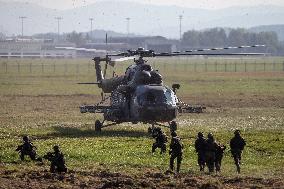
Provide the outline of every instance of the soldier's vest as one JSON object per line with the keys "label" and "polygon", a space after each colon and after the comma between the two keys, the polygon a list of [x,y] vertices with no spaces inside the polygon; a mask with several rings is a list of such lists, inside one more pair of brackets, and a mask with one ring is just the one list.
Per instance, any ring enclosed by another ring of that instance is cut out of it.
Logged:
{"label": "soldier's vest", "polygon": [[206,144],[206,140],[203,138],[198,138],[196,141],[196,146],[195,144],[196,149],[198,152],[202,152],[205,151]]}
{"label": "soldier's vest", "polygon": [[32,144],[28,143],[24,143],[22,149],[24,152],[32,152],[33,148]]}
{"label": "soldier's vest", "polygon": [[180,138],[176,137],[173,137],[173,142],[172,151],[175,153],[182,153],[183,145]]}
{"label": "soldier's vest", "polygon": [[241,150],[241,152],[244,148],[245,144],[244,140],[240,137],[234,137],[231,142],[231,148],[234,150]]}

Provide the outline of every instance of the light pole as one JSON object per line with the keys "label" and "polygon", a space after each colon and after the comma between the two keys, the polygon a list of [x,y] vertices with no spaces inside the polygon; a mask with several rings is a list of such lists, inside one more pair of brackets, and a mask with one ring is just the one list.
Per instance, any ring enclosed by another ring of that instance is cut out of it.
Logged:
{"label": "light pole", "polygon": [[130,18],[128,17],[126,18],[127,26],[127,41],[129,44],[129,32],[130,28],[129,30],[130,24]]}
{"label": "light pole", "polygon": [[180,42],[182,38],[182,22],[183,16],[181,15],[179,15],[179,26],[180,38]]}
{"label": "light pole", "polygon": [[57,19],[58,29],[58,40],[59,42],[60,34],[60,20],[64,19],[61,17],[55,17],[56,21]]}
{"label": "light pole", "polygon": [[93,38],[93,21],[94,19],[93,18],[89,18],[89,19],[91,23],[91,42]]}
{"label": "light pole", "polygon": [[28,18],[24,16],[20,16],[19,19],[21,19],[22,30],[21,33],[23,39],[23,37],[24,33],[23,35],[24,29],[24,19]]}

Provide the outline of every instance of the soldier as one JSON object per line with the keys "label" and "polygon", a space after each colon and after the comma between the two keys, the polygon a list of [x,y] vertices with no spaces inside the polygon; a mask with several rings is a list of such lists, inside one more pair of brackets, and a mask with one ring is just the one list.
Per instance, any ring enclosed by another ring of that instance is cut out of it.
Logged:
{"label": "soldier", "polygon": [[235,164],[237,168],[237,172],[240,173],[241,156],[243,150],[246,144],[245,140],[240,136],[240,130],[236,130],[234,133],[235,136],[231,139],[230,144],[231,152],[234,159]]}
{"label": "soldier", "polygon": [[208,135],[208,139],[206,140],[205,151],[205,160],[207,167],[208,165],[209,173],[215,172],[214,171],[215,162],[216,158],[216,153],[218,146],[218,145],[215,140],[212,133],[209,133]]}
{"label": "soldier", "polygon": [[30,141],[28,137],[29,136],[24,136],[23,139],[23,144],[18,146],[16,150],[17,151],[18,151],[20,155],[20,159],[23,161],[24,160],[24,156],[27,155],[33,160],[36,160],[36,148]]}
{"label": "soldier", "polygon": [[220,172],[221,168],[221,165],[224,152],[226,148],[226,146],[219,144],[218,144],[216,152],[215,163],[216,172]]}
{"label": "soldier", "polygon": [[174,164],[174,160],[177,159],[177,172],[178,174],[180,170],[181,160],[182,162],[183,148],[183,143],[182,143],[180,138],[178,137],[176,132],[174,130],[171,134],[172,138],[171,141],[169,154],[171,155],[170,160],[170,170],[173,171]]}
{"label": "soldier", "polygon": [[152,153],[154,153],[156,149],[156,148],[160,148],[161,150],[160,154],[165,153],[166,151],[167,136],[166,135],[161,129],[162,128],[158,127],[153,130],[153,138],[155,138],[155,141],[152,146]]}
{"label": "soldier", "polygon": [[50,172],[54,173],[55,172],[60,172],[58,173],[65,172],[65,173],[67,172],[67,168],[65,164],[65,161],[64,156],[61,151],[60,153],[59,146],[55,145],[53,148],[54,152],[49,152],[43,157],[51,162],[50,168]]}
{"label": "soldier", "polygon": [[200,171],[204,171],[205,163],[205,149],[206,141],[204,137],[202,132],[199,132],[197,138],[195,142],[195,149],[198,155],[198,164],[200,168]]}

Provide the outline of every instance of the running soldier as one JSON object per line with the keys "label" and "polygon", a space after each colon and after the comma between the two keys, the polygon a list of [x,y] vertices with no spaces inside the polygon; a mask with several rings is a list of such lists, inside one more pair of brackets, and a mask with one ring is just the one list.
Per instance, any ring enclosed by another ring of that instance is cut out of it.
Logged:
{"label": "running soldier", "polygon": [[205,154],[206,138],[205,140],[204,136],[202,132],[199,132],[197,138],[195,142],[195,149],[197,153],[198,157],[198,164],[200,168],[200,171],[204,171],[205,163]]}
{"label": "running soldier", "polygon": [[234,133],[235,136],[231,139],[230,144],[230,145],[232,156],[234,159],[235,164],[237,168],[237,172],[240,173],[241,156],[243,150],[246,144],[245,140],[241,137],[240,132],[240,130],[236,130]]}
{"label": "running soldier", "polygon": [[152,153],[154,153],[156,149],[156,148],[160,148],[161,150],[160,154],[165,153],[166,151],[167,136],[166,135],[161,129],[162,128],[158,127],[153,130],[153,138],[155,138],[155,141],[152,146]]}
{"label": "running soldier", "polygon": [[59,173],[64,172],[65,172],[66,174],[67,170],[65,163],[64,155],[63,155],[61,151],[60,153],[59,146],[57,146],[57,145],[53,147],[54,152],[49,152],[43,157],[51,162],[50,168],[50,172],[54,173],[57,172]]}
{"label": "running soldier", "polygon": [[17,151],[19,152],[20,158],[23,162],[25,156],[27,155],[28,156],[33,160],[35,161],[36,159],[36,148],[33,144],[29,139],[28,136],[24,136],[23,139],[23,144],[18,146],[16,150]]}
{"label": "running soldier", "polygon": [[216,152],[215,163],[216,172],[220,172],[221,170],[221,166],[224,152],[226,148],[226,146],[219,144],[218,144]]}
{"label": "running soldier", "polygon": [[170,149],[169,154],[171,155],[170,160],[170,170],[173,171],[174,165],[174,160],[177,159],[177,172],[178,174],[180,170],[181,160],[182,162],[183,148],[183,144],[180,138],[178,137],[176,132],[174,130],[171,134],[172,137],[170,145]]}
{"label": "running soldier", "polygon": [[218,146],[218,145],[215,140],[212,133],[209,133],[208,135],[208,139],[206,140],[205,151],[205,160],[206,164],[208,167],[209,173],[215,172],[214,171],[216,157],[216,153]]}

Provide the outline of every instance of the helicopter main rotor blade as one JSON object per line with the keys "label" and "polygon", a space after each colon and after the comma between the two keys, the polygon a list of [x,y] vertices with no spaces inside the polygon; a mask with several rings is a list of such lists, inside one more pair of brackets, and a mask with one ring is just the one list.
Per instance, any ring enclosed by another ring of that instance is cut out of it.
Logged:
{"label": "helicopter main rotor blade", "polygon": [[129,60],[132,60],[136,58],[135,56],[130,56],[132,57],[127,57],[119,58],[111,61],[117,62],[121,62]]}
{"label": "helicopter main rotor blade", "polygon": [[109,57],[114,56],[116,56],[129,57],[129,53],[123,52],[116,54],[110,54],[106,55]]}
{"label": "helicopter main rotor blade", "polygon": [[235,56],[233,55],[238,56],[251,56],[249,55],[255,56],[264,55],[262,56],[267,55],[269,54],[265,53],[177,53],[179,54],[173,53],[161,53],[159,54],[155,54],[155,56],[169,56],[167,57],[172,56],[196,56],[200,55],[207,56]]}
{"label": "helicopter main rotor blade", "polygon": [[197,49],[182,51],[176,51],[171,53],[187,53],[198,52],[209,51],[224,50],[234,49],[249,48],[264,47],[267,45],[252,45],[250,46],[243,46],[229,47],[215,48],[201,49]]}
{"label": "helicopter main rotor blade", "polygon": [[120,62],[127,61],[128,60],[132,60],[136,58],[137,57],[134,56],[130,57],[124,57],[112,60],[109,61],[108,64],[113,67],[115,66],[115,63]]}
{"label": "helicopter main rotor blade", "polygon": [[79,51],[92,52],[102,53],[106,53],[106,50],[92,49],[83,48],[69,47],[54,47],[57,49],[73,50]]}

